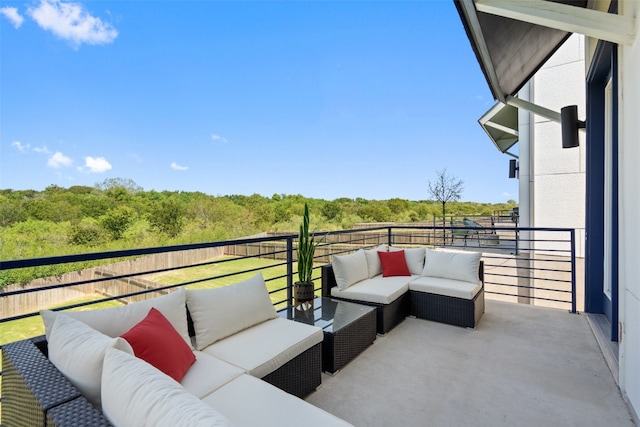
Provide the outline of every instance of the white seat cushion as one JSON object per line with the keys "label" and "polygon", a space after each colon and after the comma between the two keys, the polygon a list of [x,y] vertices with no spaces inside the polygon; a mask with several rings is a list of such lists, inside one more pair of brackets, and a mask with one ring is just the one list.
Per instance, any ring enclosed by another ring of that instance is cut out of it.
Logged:
{"label": "white seat cushion", "polygon": [[[140,359],[115,349],[109,349],[105,355],[102,376],[103,413],[114,426],[123,427],[143,427],[147,426],[160,427],[189,426],[200,427],[229,426],[233,425],[223,415],[188,392],[177,382],[151,365]],[[76,420],[76,425],[81,425],[81,420]]]}
{"label": "white seat cushion", "polygon": [[380,275],[373,278],[361,281],[351,286],[345,290],[341,290],[337,287],[331,288],[331,295],[335,297],[340,298],[363,301],[382,304],[388,304],[394,301],[409,290],[408,283],[418,277],[417,275],[407,276],[399,276],[383,277]]}
{"label": "white seat cushion", "polygon": [[261,378],[276,370],[286,363],[323,340],[324,336],[321,328],[277,317],[244,330],[217,342],[205,348],[204,352],[244,369],[252,375]]}
{"label": "white seat cushion", "polygon": [[245,374],[233,380],[202,400],[217,410],[232,422],[234,426],[243,427],[267,426],[296,427],[302,425],[306,427],[317,427],[350,426],[347,422],[325,411],[252,376]]}
{"label": "white seat cushion", "polygon": [[193,351],[196,356],[196,361],[189,369],[180,382],[183,387],[192,394],[201,399],[205,397],[220,387],[237,377],[247,372],[243,369],[200,351]]}
{"label": "white seat cushion", "polygon": [[411,282],[409,285],[409,289],[413,291],[427,292],[436,294],[449,296],[468,300],[473,299],[480,290],[482,286],[482,282],[479,281],[474,283],[436,277],[419,277]]}

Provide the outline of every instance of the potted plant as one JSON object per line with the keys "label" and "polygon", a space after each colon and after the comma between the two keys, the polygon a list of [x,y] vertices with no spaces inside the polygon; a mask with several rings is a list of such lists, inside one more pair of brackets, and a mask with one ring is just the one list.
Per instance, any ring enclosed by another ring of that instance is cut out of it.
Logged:
{"label": "potted plant", "polygon": [[305,202],[303,220],[300,228],[297,245],[298,281],[294,283],[294,291],[293,296],[297,303],[314,300],[314,285],[312,279],[313,266],[315,250],[318,244],[315,240],[314,236],[310,235],[309,228],[309,213],[308,206]]}

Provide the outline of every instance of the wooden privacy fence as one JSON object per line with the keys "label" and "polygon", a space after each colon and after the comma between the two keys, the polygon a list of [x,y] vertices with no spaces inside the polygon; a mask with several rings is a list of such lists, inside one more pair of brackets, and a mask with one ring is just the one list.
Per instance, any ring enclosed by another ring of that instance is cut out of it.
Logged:
{"label": "wooden privacy fence", "polygon": [[[30,288],[47,287],[68,283],[87,281],[115,275],[129,274],[188,265],[222,256],[224,252],[224,247],[209,248],[156,254],[123,261],[99,267],[95,267],[44,278],[37,279],[23,284],[12,284],[2,288],[3,293]],[[50,307],[97,293],[109,295],[121,295],[126,288],[131,292],[144,289],[139,286],[152,286],[152,282],[139,278],[109,280],[60,288],[53,288],[44,292],[34,292],[7,296],[0,298],[0,317],[5,318],[35,311],[43,307]],[[149,298],[158,295],[148,294],[139,298]]]}

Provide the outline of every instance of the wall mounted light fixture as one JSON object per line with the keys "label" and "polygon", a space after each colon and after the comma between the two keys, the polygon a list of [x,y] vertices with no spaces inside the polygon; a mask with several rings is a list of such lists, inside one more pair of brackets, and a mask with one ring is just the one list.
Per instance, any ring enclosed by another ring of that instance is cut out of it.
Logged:
{"label": "wall mounted light fixture", "polygon": [[510,159],[509,162],[509,178],[517,178],[518,176],[519,166],[516,159]]}
{"label": "wall mounted light fixture", "polygon": [[578,120],[578,112],[577,105],[572,105],[561,108],[562,148],[571,148],[579,146],[578,130],[586,127],[585,121]]}

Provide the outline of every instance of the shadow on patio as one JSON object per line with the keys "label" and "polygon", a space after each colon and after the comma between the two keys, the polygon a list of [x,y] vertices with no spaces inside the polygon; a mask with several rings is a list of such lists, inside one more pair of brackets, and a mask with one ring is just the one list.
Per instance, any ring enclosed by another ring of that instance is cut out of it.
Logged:
{"label": "shadow on patio", "polygon": [[542,426],[546,425],[569,426],[633,426],[628,409],[608,368],[585,315],[571,314],[563,310],[535,307],[488,300],[486,304],[486,311],[475,331],[413,318],[408,318],[384,337],[378,337],[376,342],[334,376],[323,375],[323,385],[306,400],[358,426],[498,426]]}

